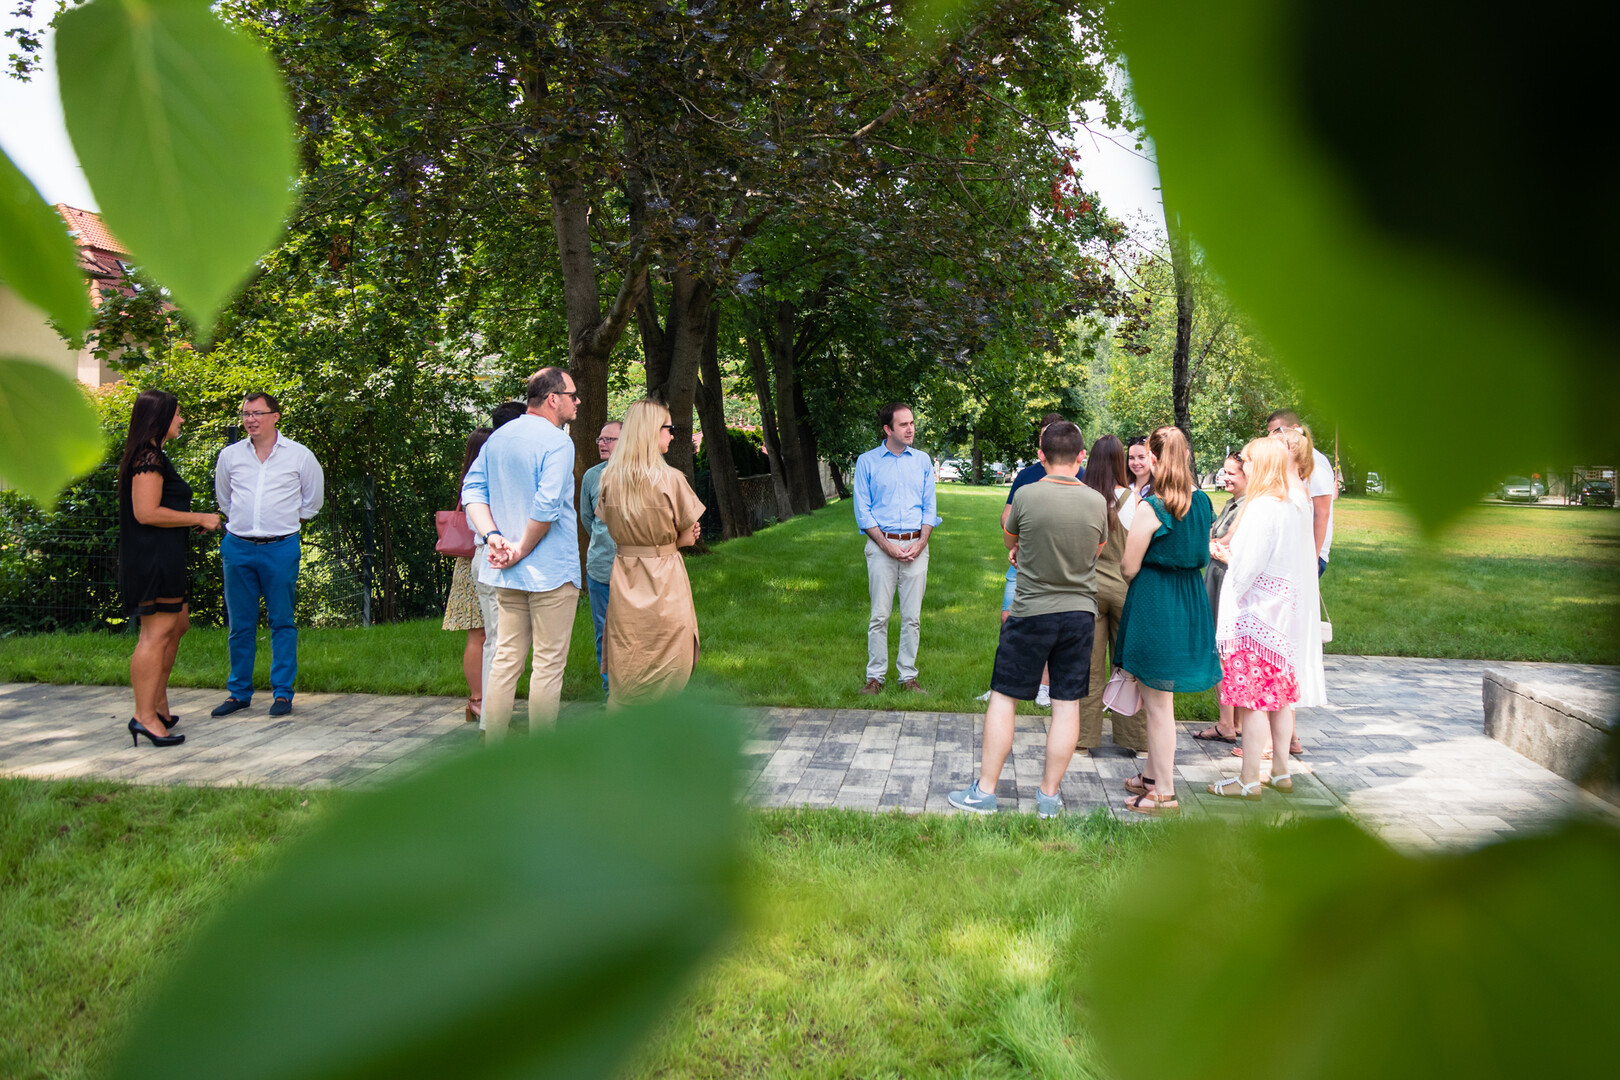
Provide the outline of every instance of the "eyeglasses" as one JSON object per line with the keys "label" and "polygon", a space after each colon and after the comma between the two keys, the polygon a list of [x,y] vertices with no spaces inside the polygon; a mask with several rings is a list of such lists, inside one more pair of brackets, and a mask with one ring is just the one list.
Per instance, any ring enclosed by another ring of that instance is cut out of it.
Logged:
{"label": "eyeglasses", "polygon": [[665,424],[660,426],[660,430],[667,431],[673,433],[675,429],[672,424]]}
{"label": "eyeglasses", "polygon": [[576,402],[581,400],[580,394],[575,391],[557,391],[556,393],[560,396],[567,396],[572,398]]}
{"label": "eyeglasses", "polygon": [[240,413],[241,419],[246,420],[265,417],[279,414],[269,411],[244,411]]}
{"label": "eyeglasses", "polygon": [[596,440],[598,444],[612,444],[618,441],[617,437],[600,437]]}

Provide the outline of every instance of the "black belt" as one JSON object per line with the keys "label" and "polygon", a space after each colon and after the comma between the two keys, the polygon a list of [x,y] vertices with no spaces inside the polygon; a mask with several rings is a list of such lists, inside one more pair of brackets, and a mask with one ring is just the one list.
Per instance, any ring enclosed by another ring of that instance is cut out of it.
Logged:
{"label": "black belt", "polygon": [[261,545],[276,543],[298,534],[285,534],[280,536],[266,537],[249,537],[232,533],[231,535],[240,540],[251,543]]}

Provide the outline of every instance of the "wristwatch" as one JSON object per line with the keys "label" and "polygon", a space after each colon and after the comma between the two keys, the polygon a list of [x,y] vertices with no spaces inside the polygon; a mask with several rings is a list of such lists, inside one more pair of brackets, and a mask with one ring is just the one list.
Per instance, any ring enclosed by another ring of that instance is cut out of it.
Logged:
{"label": "wristwatch", "polygon": [[496,529],[492,529],[482,535],[481,540],[487,545],[489,537],[495,535],[504,535],[497,527]]}

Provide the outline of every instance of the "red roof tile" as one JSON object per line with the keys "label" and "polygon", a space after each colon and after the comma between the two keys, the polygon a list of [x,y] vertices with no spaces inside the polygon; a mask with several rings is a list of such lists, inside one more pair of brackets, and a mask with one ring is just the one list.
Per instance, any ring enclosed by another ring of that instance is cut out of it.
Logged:
{"label": "red roof tile", "polygon": [[76,234],[74,240],[80,248],[93,248],[119,255],[129,255],[128,251],[105,226],[97,214],[62,204],[56,204],[55,209],[67,224],[70,231]]}

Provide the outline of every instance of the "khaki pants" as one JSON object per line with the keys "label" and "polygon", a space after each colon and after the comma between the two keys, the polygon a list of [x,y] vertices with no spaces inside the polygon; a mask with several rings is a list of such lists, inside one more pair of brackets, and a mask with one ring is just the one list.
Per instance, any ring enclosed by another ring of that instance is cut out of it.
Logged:
{"label": "khaki pants", "polygon": [[[1124,588],[1100,587],[1095,599],[1097,608],[1090,668],[1090,688],[1088,696],[1080,701],[1079,748],[1087,749],[1100,745],[1104,710],[1101,696],[1112,673],[1111,654],[1126,593]],[[1115,745],[1142,752],[1147,750],[1144,713],[1129,717],[1113,716],[1113,740]]]}
{"label": "khaki pants", "polygon": [[927,548],[912,562],[904,563],[889,557],[869,537],[864,548],[869,577],[870,609],[868,633],[868,655],[867,678],[885,681],[888,670],[888,625],[898,591],[901,623],[897,661],[899,679],[903,682],[917,678],[917,657],[920,641],[920,611],[926,587],[929,554],[931,549]]}
{"label": "khaki pants", "polygon": [[529,696],[529,720],[531,733],[553,722],[558,714],[563,676],[569,650],[579,594],[578,586],[566,584],[544,593],[502,588],[497,589],[498,622],[495,653],[484,695],[485,741],[492,744],[505,738],[514,704],[516,687],[532,644],[533,666]]}

